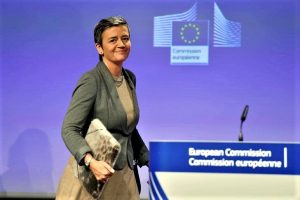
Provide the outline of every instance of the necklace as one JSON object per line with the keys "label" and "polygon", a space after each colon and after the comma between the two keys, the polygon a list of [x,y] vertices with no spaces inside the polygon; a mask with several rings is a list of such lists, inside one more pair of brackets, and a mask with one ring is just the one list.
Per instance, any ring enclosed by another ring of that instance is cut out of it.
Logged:
{"label": "necklace", "polygon": [[116,87],[120,87],[122,85],[124,77],[125,76],[122,75],[118,76],[113,76],[113,77]]}

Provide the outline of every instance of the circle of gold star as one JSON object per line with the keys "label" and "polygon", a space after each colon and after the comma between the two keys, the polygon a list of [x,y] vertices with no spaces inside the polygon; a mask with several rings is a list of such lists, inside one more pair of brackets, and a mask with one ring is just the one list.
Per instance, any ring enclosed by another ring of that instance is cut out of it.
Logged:
{"label": "circle of gold star", "polygon": [[[200,36],[200,29],[197,25],[192,23],[188,23],[188,24],[183,25],[180,30],[180,35],[181,41],[182,39],[184,43],[189,44],[193,44],[197,42],[199,40]],[[194,37],[190,38],[186,38],[185,35],[186,30],[187,30],[190,29],[194,30]]]}

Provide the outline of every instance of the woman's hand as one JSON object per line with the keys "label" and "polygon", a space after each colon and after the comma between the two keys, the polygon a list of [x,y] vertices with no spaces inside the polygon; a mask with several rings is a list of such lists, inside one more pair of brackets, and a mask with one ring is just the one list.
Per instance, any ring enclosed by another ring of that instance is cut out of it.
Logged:
{"label": "woman's hand", "polygon": [[94,159],[93,158],[90,162],[89,167],[90,169],[93,173],[97,180],[98,181],[100,181],[104,183],[108,180],[107,179],[111,177],[115,171],[110,165],[103,161],[98,161]]}

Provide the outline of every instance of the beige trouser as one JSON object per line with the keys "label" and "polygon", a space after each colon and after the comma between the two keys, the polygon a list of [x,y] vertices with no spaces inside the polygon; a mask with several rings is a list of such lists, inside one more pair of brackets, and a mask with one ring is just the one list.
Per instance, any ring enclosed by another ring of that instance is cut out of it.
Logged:
{"label": "beige trouser", "polygon": [[[109,180],[106,184],[102,194],[99,200],[140,200],[140,199],[133,170],[128,167],[128,165],[121,170],[116,170],[113,176]],[[76,162],[73,156],[69,160],[69,161],[61,178],[59,183],[56,195],[56,200],[95,200],[85,189],[81,184],[79,180],[74,175],[72,165],[73,167],[73,162]]]}

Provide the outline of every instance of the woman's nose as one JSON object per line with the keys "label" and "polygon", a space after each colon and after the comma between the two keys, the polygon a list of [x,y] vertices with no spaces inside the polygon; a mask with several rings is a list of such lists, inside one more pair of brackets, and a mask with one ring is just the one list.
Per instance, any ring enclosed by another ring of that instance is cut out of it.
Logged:
{"label": "woman's nose", "polygon": [[119,39],[118,42],[118,47],[125,47],[125,42],[121,39]]}

